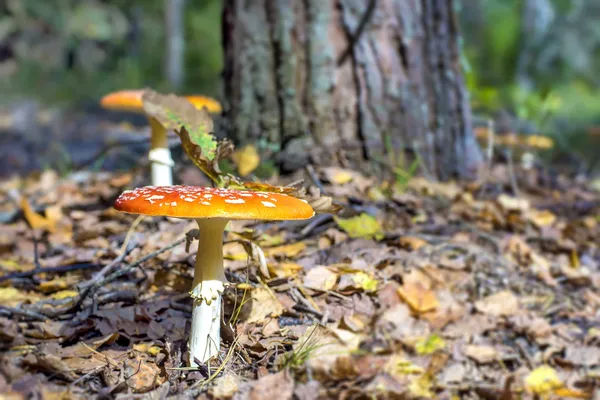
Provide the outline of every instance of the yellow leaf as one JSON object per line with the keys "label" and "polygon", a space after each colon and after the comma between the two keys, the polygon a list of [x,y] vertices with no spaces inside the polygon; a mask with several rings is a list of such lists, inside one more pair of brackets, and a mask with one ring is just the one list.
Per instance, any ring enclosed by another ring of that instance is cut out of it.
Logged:
{"label": "yellow leaf", "polygon": [[21,197],[20,201],[20,205],[23,211],[25,218],[30,226],[34,229],[45,229],[51,232],[55,232],[55,224],[57,220],[53,221],[49,218],[47,218],[38,213],[34,211],[27,199],[25,197]]}
{"label": "yellow leaf", "polygon": [[415,397],[420,398],[433,398],[434,396],[431,390],[433,385],[431,378],[428,374],[424,374],[416,379],[413,379],[408,388],[410,393]]}
{"label": "yellow leaf", "polygon": [[525,379],[525,387],[530,392],[539,395],[547,395],[552,393],[558,389],[563,387],[564,385],[556,370],[549,366],[545,365],[537,368],[530,373]]}
{"label": "yellow leaf", "polygon": [[159,346],[152,345],[151,343],[140,343],[134,345],[133,348],[135,350],[142,353],[146,353],[150,355],[155,356],[159,353],[160,353],[161,349]]}
{"label": "yellow leaf", "polygon": [[291,244],[285,245],[263,249],[266,257],[278,256],[281,257],[283,256],[288,257],[294,257],[301,253],[306,248],[306,244],[302,242],[298,242]]}
{"label": "yellow leaf", "polygon": [[0,260],[0,268],[1,268],[6,271],[25,271],[33,269],[33,267],[29,265],[23,265],[13,260]]}
{"label": "yellow leaf", "polygon": [[345,231],[352,238],[361,238],[381,240],[384,236],[383,230],[380,224],[374,216],[364,213],[357,216],[345,219],[334,216],[334,218],[339,227]]}
{"label": "yellow leaf", "polygon": [[244,177],[248,175],[254,171],[258,167],[260,163],[260,157],[255,147],[249,144],[238,150],[233,153],[232,158],[236,164],[238,168],[238,172],[240,176]]}
{"label": "yellow leaf", "polygon": [[529,221],[530,221],[539,228],[549,226],[553,224],[556,220],[556,216],[548,210],[538,210],[534,209],[529,212],[528,217]]}
{"label": "yellow leaf", "polygon": [[21,292],[15,288],[9,287],[4,288],[0,288],[0,305],[9,306],[14,306],[28,299],[30,297],[25,293]]}
{"label": "yellow leaf", "polygon": [[415,345],[415,349],[418,355],[429,355],[437,351],[445,348],[446,344],[444,340],[439,335],[433,334],[426,338],[420,339]]}
{"label": "yellow leaf", "polygon": [[367,292],[373,292],[377,290],[378,282],[374,277],[364,272],[358,272],[354,274],[352,278],[356,287],[362,289]]}
{"label": "yellow leaf", "polygon": [[528,200],[510,196],[505,194],[501,194],[497,199],[497,201],[500,205],[505,211],[526,211],[530,209],[530,204]]}
{"label": "yellow leaf", "polygon": [[434,310],[438,307],[439,303],[434,292],[426,288],[420,282],[413,283],[405,282],[403,286],[398,288],[397,291],[402,300],[415,312],[419,313],[423,313]]}
{"label": "yellow leaf", "polygon": [[384,367],[384,371],[389,374],[396,377],[403,375],[421,374],[425,372],[423,368],[413,363],[409,360],[399,355],[392,355]]}
{"label": "yellow leaf", "polygon": [[377,201],[375,202],[381,201],[385,201],[386,197],[383,191],[378,187],[373,187],[369,189],[368,188],[367,196],[373,201]]}
{"label": "yellow leaf", "polygon": [[45,281],[39,284],[38,289],[45,293],[50,293],[59,291],[67,289],[77,282],[78,278],[74,275],[68,276],[58,277],[49,281]]}
{"label": "yellow leaf", "polygon": [[296,275],[303,268],[299,265],[294,263],[282,262],[283,263],[268,264],[268,269],[274,276],[279,277],[288,277]]}
{"label": "yellow leaf", "polygon": [[337,167],[326,167],[321,170],[327,180],[333,184],[342,185],[349,182],[354,178],[355,174],[353,171]]}
{"label": "yellow leaf", "polygon": [[51,295],[52,299],[59,300],[70,298],[77,296],[79,292],[75,290],[62,290]]}

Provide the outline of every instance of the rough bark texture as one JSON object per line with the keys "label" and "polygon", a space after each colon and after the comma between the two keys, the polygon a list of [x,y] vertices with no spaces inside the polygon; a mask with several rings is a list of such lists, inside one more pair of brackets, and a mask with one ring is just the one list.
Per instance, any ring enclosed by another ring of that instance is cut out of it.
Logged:
{"label": "rough bark texture", "polygon": [[442,178],[466,174],[480,162],[480,153],[471,131],[470,110],[459,66],[458,35],[452,0],[226,0],[224,8],[225,91],[229,135],[239,142],[257,142],[262,150],[277,152],[283,168],[297,168],[307,162],[309,153],[316,162],[327,163],[342,159],[382,160],[391,152],[409,151],[421,157],[424,168]]}

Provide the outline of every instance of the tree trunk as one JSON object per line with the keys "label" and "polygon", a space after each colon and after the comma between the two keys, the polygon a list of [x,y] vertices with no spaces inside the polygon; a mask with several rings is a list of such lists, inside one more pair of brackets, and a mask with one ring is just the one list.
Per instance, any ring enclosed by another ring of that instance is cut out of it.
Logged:
{"label": "tree trunk", "polygon": [[167,80],[174,89],[181,89],[185,78],[184,71],[185,46],[184,29],[184,16],[185,0],[164,0],[165,26],[166,43],[165,66],[165,73]]}
{"label": "tree trunk", "polygon": [[368,159],[374,165],[402,152],[411,152],[420,157],[424,169],[443,179],[453,176],[464,176],[479,164],[481,155],[471,131],[470,109],[460,70],[457,27],[452,0],[224,0],[223,31],[225,58],[225,94],[227,105],[228,135],[240,143],[256,142],[261,150],[278,152],[281,166],[285,169],[299,168],[308,162],[329,163],[333,161]]}

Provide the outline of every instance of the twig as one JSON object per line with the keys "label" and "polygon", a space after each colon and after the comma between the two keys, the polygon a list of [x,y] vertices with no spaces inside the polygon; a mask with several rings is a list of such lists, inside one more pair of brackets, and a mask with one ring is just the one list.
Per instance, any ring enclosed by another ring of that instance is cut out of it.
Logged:
{"label": "twig", "polygon": [[[177,246],[185,242],[186,238],[184,237],[168,245],[149,254],[126,266],[120,270],[116,271],[101,280],[98,276],[79,286],[83,289],[77,301],[71,306],[66,309],[58,310],[50,315],[53,317],[69,313],[79,308],[85,299],[89,296],[93,296],[99,287],[103,286],[111,282],[128,273],[138,267],[138,266],[164,252],[168,251]],[[123,253],[110,264],[118,265],[127,254]]]}
{"label": "twig", "polygon": [[5,316],[9,317],[13,316],[18,315],[30,318],[36,320],[40,321],[44,321],[49,318],[47,316],[37,312],[23,309],[18,307],[12,308],[10,307],[0,306],[0,316]]}
{"label": "twig", "polygon": [[306,171],[314,185],[319,189],[322,195],[326,195],[326,191],[321,181],[312,164],[308,164],[305,168]]}
{"label": "twig", "polygon": [[330,214],[319,214],[312,219],[311,222],[304,227],[294,239],[303,239],[310,235],[313,230],[320,225],[328,222],[333,220],[333,216]]}
{"label": "twig", "polygon": [[226,365],[232,357],[234,350],[238,345],[241,336],[237,336],[226,354],[226,356],[214,373],[210,375],[206,380],[199,381],[191,386],[188,390],[192,391],[194,396],[198,395],[200,391],[201,391],[222,372]]}
{"label": "twig", "polygon": [[121,263],[124,259],[134,248],[134,244],[132,242],[132,246],[126,248],[126,251],[120,254],[108,264],[102,268],[102,270],[91,279],[78,285],[79,290],[86,289],[94,285],[102,279],[115,267]]}
{"label": "twig", "polygon": [[131,225],[126,235],[123,243],[121,247],[121,251],[122,253],[126,251],[127,251],[128,245],[135,230],[145,217],[144,215],[139,215],[134,221]]}
{"label": "twig", "polygon": [[102,286],[113,281],[126,274],[130,272],[134,269],[145,262],[161,254],[172,249],[185,242],[187,238],[183,238],[179,239],[172,243],[145,256],[136,261],[131,264],[127,265],[122,269],[111,274],[101,281],[96,284],[96,286]]}
{"label": "twig", "polygon": [[69,265],[65,265],[54,267],[37,268],[29,271],[17,272],[11,273],[6,275],[0,276],[0,283],[8,280],[17,279],[27,278],[38,274],[51,273],[56,273],[67,272],[84,269],[98,268],[102,266],[99,264],[91,263],[81,263]]}
{"label": "twig", "polygon": [[73,170],[77,171],[87,167],[93,164],[98,160],[108,154],[110,150],[123,146],[129,147],[135,145],[141,145],[146,143],[147,141],[145,137],[140,138],[142,139],[138,139],[126,141],[120,141],[109,143],[102,148],[95,154],[88,159],[73,166]]}
{"label": "twig", "polygon": [[131,238],[135,229],[143,219],[145,217],[141,214],[132,224],[129,229],[127,234],[121,247],[121,252],[117,258],[107,265],[92,279],[80,285],[80,289],[85,288],[94,284],[99,281],[103,278],[115,267],[122,262],[125,257],[133,250],[137,244],[131,240]]}
{"label": "twig", "polygon": [[304,310],[309,312],[320,318],[324,315],[312,304],[303,296],[298,288],[292,288],[290,292],[291,297],[301,305]]}
{"label": "twig", "polygon": [[97,300],[98,305],[103,305],[111,303],[122,302],[134,302],[137,297],[137,293],[132,290],[124,290],[120,291],[105,293],[98,296],[98,302]]}

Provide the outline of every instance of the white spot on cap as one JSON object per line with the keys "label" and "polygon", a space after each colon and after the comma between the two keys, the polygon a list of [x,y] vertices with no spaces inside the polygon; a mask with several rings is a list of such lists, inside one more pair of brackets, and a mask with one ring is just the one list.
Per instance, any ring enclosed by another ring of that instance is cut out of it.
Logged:
{"label": "white spot on cap", "polygon": [[154,204],[155,200],[159,200],[164,198],[164,196],[160,195],[153,195],[151,196],[146,198],[146,200],[150,202],[152,204]]}
{"label": "white spot on cap", "polygon": [[241,204],[245,203],[245,200],[241,199],[227,199],[223,202],[234,204]]}
{"label": "white spot on cap", "polygon": [[171,202],[171,206],[177,206],[177,202]]}
{"label": "white spot on cap", "polygon": [[254,195],[250,193],[240,193],[240,196],[247,197],[251,197]]}
{"label": "white spot on cap", "polygon": [[270,202],[266,201],[261,201],[262,204],[266,207],[272,208],[276,207],[276,205]]}
{"label": "white spot on cap", "polygon": [[183,200],[187,202],[192,202],[196,199],[189,197],[185,197]]}
{"label": "white spot on cap", "polygon": [[202,201],[201,204],[209,206],[212,204],[210,202]]}

